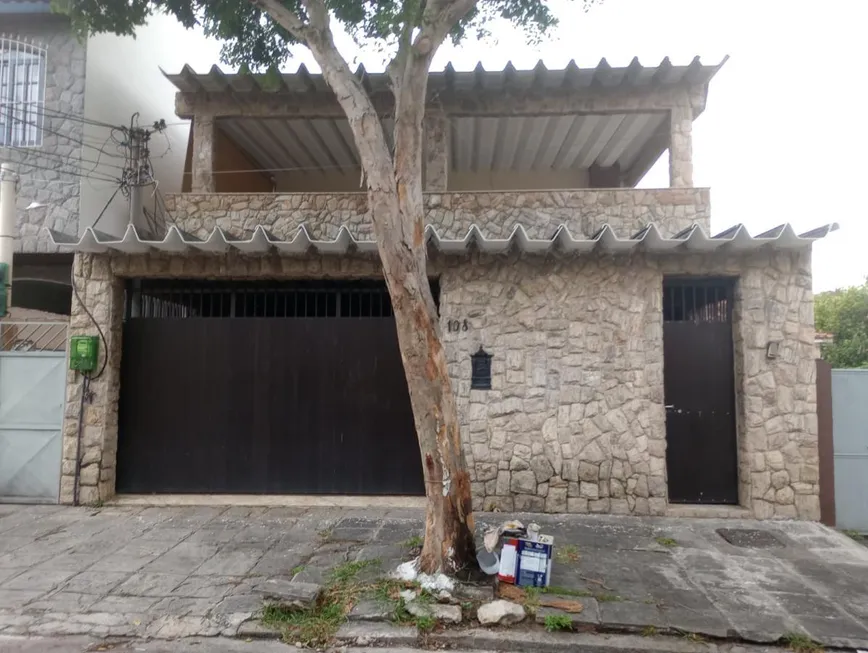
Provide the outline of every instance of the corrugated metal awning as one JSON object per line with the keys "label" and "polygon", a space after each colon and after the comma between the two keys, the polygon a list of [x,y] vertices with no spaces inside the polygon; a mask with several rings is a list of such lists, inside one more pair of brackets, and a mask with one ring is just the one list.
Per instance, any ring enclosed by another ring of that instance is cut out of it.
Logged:
{"label": "corrugated metal awning", "polygon": [[[782,250],[803,249],[837,229],[839,225],[832,223],[798,235],[788,223],[752,237],[743,225],[737,225],[715,236],[709,236],[698,224],[670,238],[663,237],[655,224],[651,223],[630,238],[620,238],[607,224],[591,238],[574,237],[566,226],[562,224],[549,239],[531,239],[522,225],[517,225],[508,238],[489,238],[474,224],[461,239],[442,239],[435,228],[429,225],[426,230],[429,247],[448,255],[460,255],[474,249],[490,254],[499,254],[513,250],[538,255],[553,252],[584,254],[595,252],[626,254],[636,251],[656,253],[708,253],[720,250],[742,253],[767,248]],[[48,229],[52,242],[62,249],[88,253],[110,253],[143,254],[153,251],[179,254],[195,252],[223,253],[233,250],[248,254],[260,254],[276,251],[283,255],[298,256],[311,252],[339,255],[351,252],[374,253],[378,250],[375,240],[358,240],[344,225],[333,240],[313,239],[304,224],[287,240],[276,237],[260,224],[249,238],[241,238],[216,227],[206,239],[198,238],[171,226],[163,239],[155,240],[144,239],[131,224],[121,239],[87,228],[80,239]]]}
{"label": "corrugated metal awning", "polygon": [[[705,65],[697,55],[688,65],[673,65],[667,56],[658,65],[644,66],[636,56],[628,66],[612,67],[604,57],[593,67],[579,67],[572,59],[564,68],[548,69],[541,59],[533,69],[517,70],[510,61],[502,70],[485,70],[480,61],[471,71],[456,71],[450,62],[444,70],[429,72],[428,88],[430,93],[446,90],[466,92],[533,89],[542,91],[558,89],[609,88],[644,88],[672,86],[684,83],[696,85],[708,83],[726,61],[726,57],[717,64]],[[280,74],[226,73],[214,64],[208,73],[198,73],[186,64],[179,73],[171,74],[164,71],[164,75],[179,91],[189,93],[211,93],[230,92],[234,94],[257,92],[278,93],[331,93],[321,74],[309,72],[302,63],[296,72]],[[354,73],[371,92],[388,91],[391,86],[386,72],[368,73],[363,65],[359,65]]]}

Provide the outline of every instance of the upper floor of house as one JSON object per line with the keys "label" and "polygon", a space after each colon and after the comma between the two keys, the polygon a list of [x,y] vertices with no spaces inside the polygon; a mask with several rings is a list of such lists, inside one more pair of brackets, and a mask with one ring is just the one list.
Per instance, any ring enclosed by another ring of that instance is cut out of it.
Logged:
{"label": "upper floor of house", "polygon": [[[698,58],[686,65],[674,65],[667,59],[654,66],[643,66],[636,58],[627,67],[612,67],[604,60],[592,68],[567,67],[551,71],[541,63],[531,70],[517,70],[510,65],[501,70],[456,71],[451,67],[430,74],[424,129],[423,173],[430,224],[441,233],[462,237],[473,224],[493,237],[505,237],[520,223],[532,237],[547,237],[562,223],[576,233],[591,235],[606,223],[626,238],[652,221],[669,236],[695,223],[709,229],[709,191],[693,186],[692,124],[705,108],[709,82],[723,64],[705,65]],[[167,76],[176,88],[176,115],[193,120],[181,194],[168,197],[169,217],[179,228],[202,236],[215,226],[249,237],[254,224],[290,234],[300,226],[326,234],[344,225],[362,235],[366,234],[364,186],[359,158],[346,118],[321,75],[309,73],[303,66],[294,74],[262,75],[225,73],[216,67],[200,75],[188,67]],[[381,115],[387,139],[391,133],[393,104],[386,74],[356,70]],[[662,155],[669,154],[669,188],[637,190],[636,185]]]}

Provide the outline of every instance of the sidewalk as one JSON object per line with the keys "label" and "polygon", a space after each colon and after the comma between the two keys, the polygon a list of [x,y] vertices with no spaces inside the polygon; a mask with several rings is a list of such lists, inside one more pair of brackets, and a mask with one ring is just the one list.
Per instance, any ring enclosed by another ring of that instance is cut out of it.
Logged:
{"label": "sidewalk", "polygon": [[[262,607],[257,587],[267,579],[282,578],[297,583],[322,583],[334,567],[348,561],[378,559],[386,572],[411,555],[409,540],[423,529],[421,510],[305,508],[164,508],[108,507],[102,509],[0,505],[0,635],[75,635],[149,637],[234,636]],[[790,633],[803,633],[828,646],[868,647],[868,550],[831,529],[813,523],[597,516],[514,515],[525,522],[535,520],[554,538],[557,552],[551,584],[583,594],[582,624],[606,631],[659,629],[741,639],[752,642],[772,642]],[[505,515],[478,514],[477,522],[492,523]]]}

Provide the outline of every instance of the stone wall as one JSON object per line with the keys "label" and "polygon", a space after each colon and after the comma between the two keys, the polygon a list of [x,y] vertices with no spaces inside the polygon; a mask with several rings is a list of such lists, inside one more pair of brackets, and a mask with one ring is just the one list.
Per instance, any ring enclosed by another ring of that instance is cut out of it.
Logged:
{"label": "stone wall", "polygon": [[[676,189],[617,189],[517,192],[475,192],[429,193],[425,196],[429,224],[433,225],[443,238],[463,238],[471,225],[476,224],[487,237],[506,238],[517,224],[523,225],[531,238],[551,238],[560,224],[566,224],[574,235],[592,237],[604,224],[609,224],[619,236],[629,237],[653,220],[665,235],[672,235],[696,223],[710,230],[710,203],[708,190],[697,188]],[[334,238],[345,224],[359,239],[373,239],[373,229],[367,213],[365,193],[231,194],[170,194],[166,199],[171,221],[181,229],[204,239],[217,226],[237,236],[250,237],[257,225],[263,225],[279,238],[290,238],[303,223],[314,238]]]}
{"label": "stone wall", "polygon": [[[41,147],[3,149],[4,160],[17,164],[21,182],[18,199],[20,240],[15,245],[19,252],[48,252],[57,250],[41,232],[43,225],[70,234],[78,233],[79,197],[79,173],[82,150],[83,123],[75,117],[82,117],[84,110],[86,48],[70,31],[68,22],[58,16],[4,16],[3,30],[10,38],[23,40],[47,49],[44,129]],[[43,208],[23,210],[33,202],[44,204]],[[93,156],[94,160],[98,152],[92,150]]]}
{"label": "stone wall", "polygon": [[[569,258],[488,257],[434,258],[429,265],[441,284],[441,320],[468,319],[469,331],[443,334],[457,398],[477,509],[663,514],[667,507],[663,365],[662,283],[665,274],[711,274],[738,277],[734,324],[742,504],[759,517],[819,518],[813,323],[809,252],[761,252],[748,255],[599,257]],[[233,254],[222,256],[79,256],[75,274],[88,279],[85,300],[109,337],[110,358],[104,377],[92,384],[96,394],[85,415],[85,470],[82,497],[106,498],[113,493],[121,288],[117,277],[281,278],[376,277],[381,273],[375,258],[341,257],[282,258],[276,255],[249,257]],[[481,344],[493,357],[491,391],[470,390],[470,356]],[[77,302],[73,309],[73,332],[89,330]],[[64,457],[74,443],[74,423],[68,418],[64,433]],[[765,354],[768,341],[780,342],[778,359],[768,359]],[[77,411],[76,385],[71,383],[67,416]],[[64,498],[71,487],[70,465],[64,462]]]}

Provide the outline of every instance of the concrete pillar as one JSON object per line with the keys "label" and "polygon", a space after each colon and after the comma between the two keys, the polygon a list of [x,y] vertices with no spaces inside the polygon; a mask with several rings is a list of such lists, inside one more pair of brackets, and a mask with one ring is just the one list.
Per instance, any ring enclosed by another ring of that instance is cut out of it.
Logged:
{"label": "concrete pillar", "polygon": [[191,191],[195,193],[212,193],[216,191],[216,186],[214,174],[216,147],[216,121],[213,115],[196,114],[193,119],[192,129],[193,133],[192,171]]}
{"label": "concrete pillar", "polygon": [[447,190],[448,184],[448,173],[450,164],[449,149],[450,134],[448,116],[440,111],[426,113],[424,120],[424,155],[423,159],[424,175],[423,190],[433,192],[442,192]]}
{"label": "concrete pillar", "polygon": [[92,504],[109,499],[114,495],[117,445],[119,384],[123,306],[123,280],[112,273],[110,256],[77,253],[73,263],[73,278],[81,301],[73,294],[69,331],[69,335],[98,335],[97,328],[82,308],[83,301],[106,338],[99,343],[98,373],[106,361],[101,373],[90,380],[83,405],[81,399],[85,378],[71,369],[67,374],[66,397],[62,438],[62,463],[60,491],[60,503],[73,504],[76,467],[76,451],[80,455],[79,488],[79,500],[81,504]]}
{"label": "concrete pillar", "polygon": [[689,105],[672,107],[670,114],[670,140],[669,153],[670,187],[674,188],[681,187],[693,187],[692,138],[692,131],[693,111]]}

